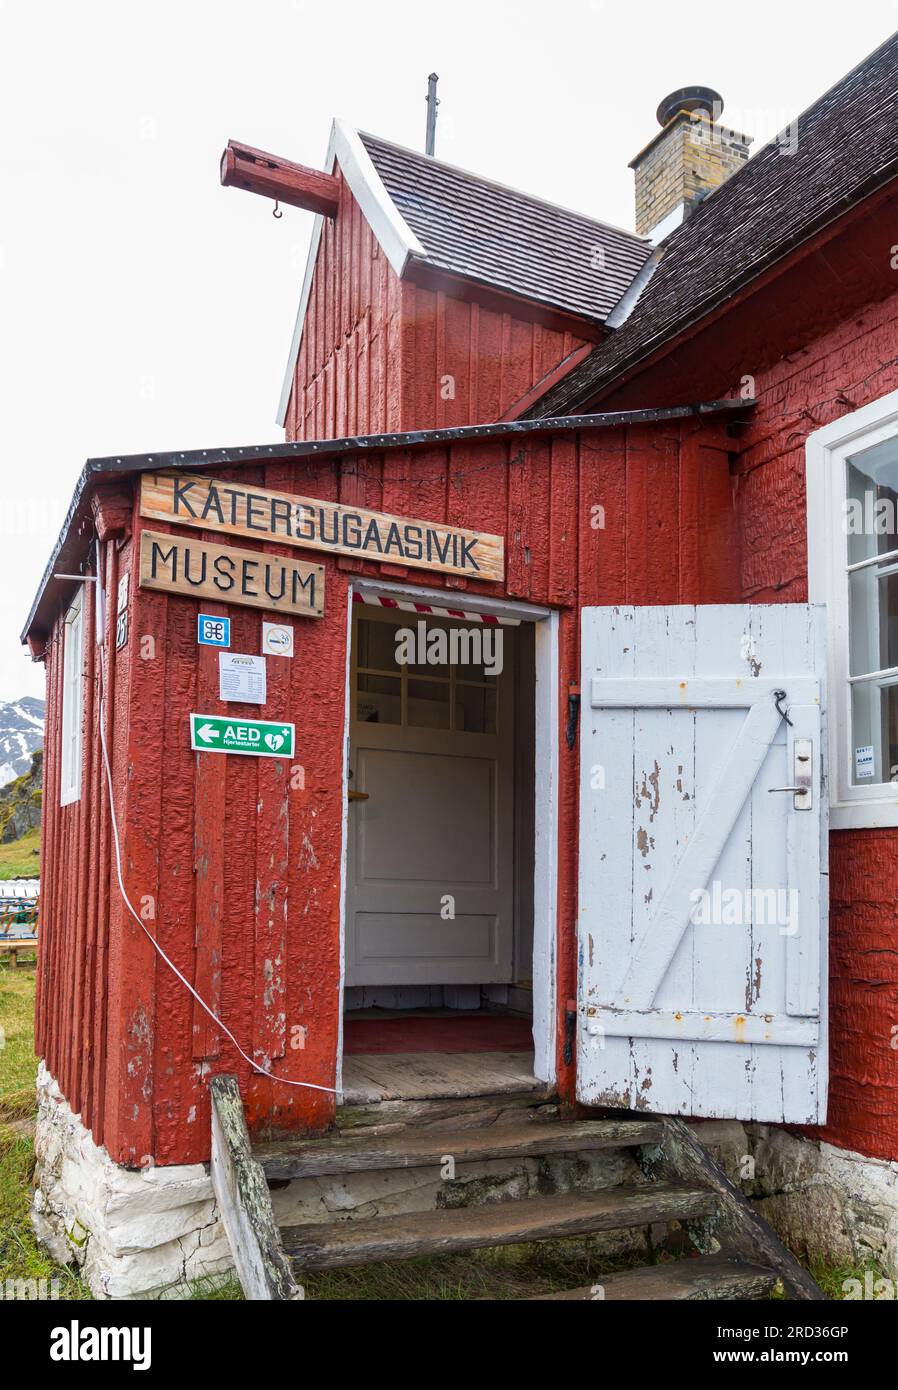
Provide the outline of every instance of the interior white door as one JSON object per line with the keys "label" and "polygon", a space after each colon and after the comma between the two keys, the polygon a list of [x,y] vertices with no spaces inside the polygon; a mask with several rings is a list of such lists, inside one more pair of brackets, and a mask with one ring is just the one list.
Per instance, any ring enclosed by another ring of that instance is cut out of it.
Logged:
{"label": "interior white door", "polygon": [[597,608],[583,611],[579,906],[580,957],[577,1093],[580,1101],[667,1113],[809,1123],[825,1120],[827,1080],[826,1015],[827,841],[824,715],[824,608],[792,604]]}
{"label": "interior white door", "polygon": [[[482,665],[460,659],[447,665],[397,663],[396,628],[415,628],[415,617],[357,605],[353,623],[352,696],[346,934],[346,985],[502,983],[513,980],[514,724],[512,628],[502,629],[502,674],[489,676]],[[428,618],[428,630],[458,626]]]}

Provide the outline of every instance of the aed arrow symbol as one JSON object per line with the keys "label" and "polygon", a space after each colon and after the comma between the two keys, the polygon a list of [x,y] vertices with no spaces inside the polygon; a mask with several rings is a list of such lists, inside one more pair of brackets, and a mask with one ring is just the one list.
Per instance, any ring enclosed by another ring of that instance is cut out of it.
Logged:
{"label": "aed arrow symbol", "polygon": [[207,723],[197,729],[197,736],[205,742],[209,742],[213,739],[217,739],[219,736],[219,730],[209,723]]}

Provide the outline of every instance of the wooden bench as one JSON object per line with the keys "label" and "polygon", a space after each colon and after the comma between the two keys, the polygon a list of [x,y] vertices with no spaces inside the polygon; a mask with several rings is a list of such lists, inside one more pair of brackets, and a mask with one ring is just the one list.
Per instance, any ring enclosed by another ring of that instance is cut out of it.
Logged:
{"label": "wooden bench", "polygon": [[24,948],[36,950],[38,942],[36,937],[28,938],[24,937],[8,938],[0,937],[0,951],[6,951],[9,955],[10,970],[17,968],[19,950]]}

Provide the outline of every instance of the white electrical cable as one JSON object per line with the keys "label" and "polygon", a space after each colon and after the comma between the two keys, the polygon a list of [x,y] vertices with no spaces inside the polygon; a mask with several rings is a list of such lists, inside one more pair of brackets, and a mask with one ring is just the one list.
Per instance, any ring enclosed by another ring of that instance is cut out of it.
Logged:
{"label": "white electrical cable", "polygon": [[101,651],[99,665],[101,691],[99,703],[100,725],[100,737],[108,791],[115,852],[118,885],[123,900],[132,917],[151,942],[157,952],[197,1002],[234,1045],[241,1057],[258,1073],[265,1076],[282,1085],[305,1088],[336,1095],[340,1092],[335,1088],[278,1077],[255,1061],[242,1048],[232,1032],[206,1003],[164,951],[135,910],[129,899],[123,882],[118,828],[115,807],[112,776],[105,735],[105,685],[103,667],[103,656]]}

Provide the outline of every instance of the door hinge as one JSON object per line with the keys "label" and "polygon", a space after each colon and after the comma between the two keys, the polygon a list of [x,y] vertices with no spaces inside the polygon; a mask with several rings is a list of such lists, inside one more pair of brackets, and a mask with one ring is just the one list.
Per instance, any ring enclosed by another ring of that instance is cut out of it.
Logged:
{"label": "door hinge", "polygon": [[566,740],[568,749],[573,750],[575,746],[580,707],[580,687],[572,684],[569,687],[567,715]]}

